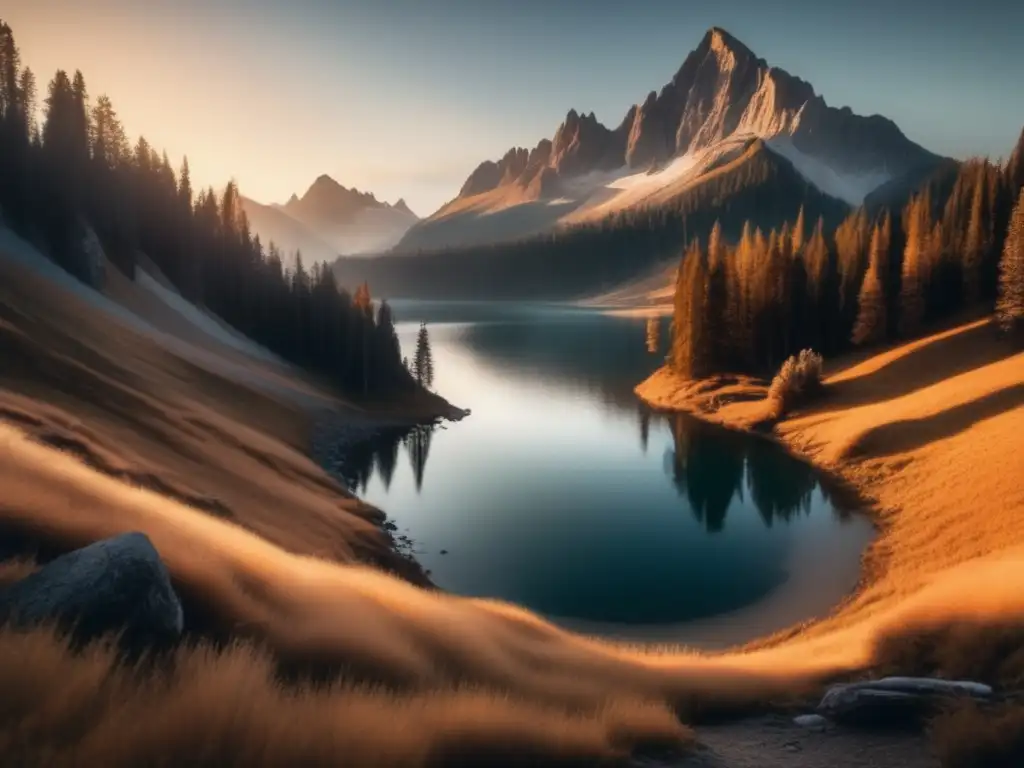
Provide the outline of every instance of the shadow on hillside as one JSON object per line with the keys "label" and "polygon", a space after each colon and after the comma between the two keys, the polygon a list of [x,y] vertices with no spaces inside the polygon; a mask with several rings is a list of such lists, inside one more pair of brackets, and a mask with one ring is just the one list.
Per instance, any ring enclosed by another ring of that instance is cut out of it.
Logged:
{"label": "shadow on hillside", "polygon": [[868,431],[843,451],[850,458],[865,455],[884,457],[913,450],[926,444],[951,437],[982,421],[989,419],[1024,405],[1024,384],[1015,384],[979,398],[930,416],[892,422]]}
{"label": "shadow on hillside", "polygon": [[996,337],[992,323],[984,323],[931,340],[885,364],[877,370],[828,384],[828,400],[822,403],[822,411],[827,412],[897,398],[938,383],[942,381],[1012,356],[1016,352],[1010,345],[1001,343]]}

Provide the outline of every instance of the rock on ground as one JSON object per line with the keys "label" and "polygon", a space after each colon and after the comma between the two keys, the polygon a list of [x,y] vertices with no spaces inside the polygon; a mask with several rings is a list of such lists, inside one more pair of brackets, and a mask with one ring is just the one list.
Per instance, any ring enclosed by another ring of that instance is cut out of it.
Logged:
{"label": "rock on ground", "polygon": [[989,698],[993,692],[989,686],[969,681],[949,681],[932,678],[890,677],[878,680],[832,686],[825,694],[817,708],[819,714],[842,724],[876,726],[914,724],[933,711],[940,700],[957,697]]}
{"label": "rock on ground", "polygon": [[127,649],[140,651],[174,642],[183,632],[182,606],[172,587],[168,570],[148,537],[142,533],[128,533],[92,544],[54,559],[38,571],[0,591],[0,621],[24,629],[53,621],[70,632],[77,642],[85,642],[109,633],[121,633],[122,642]]}

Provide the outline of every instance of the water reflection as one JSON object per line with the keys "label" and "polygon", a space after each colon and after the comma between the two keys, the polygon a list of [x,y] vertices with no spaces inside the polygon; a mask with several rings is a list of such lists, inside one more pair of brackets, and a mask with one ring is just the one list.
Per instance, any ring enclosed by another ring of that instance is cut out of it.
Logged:
{"label": "water reflection", "polygon": [[337,466],[330,468],[346,487],[358,494],[365,494],[368,486],[376,473],[385,489],[389,490],[399,459],[400,448],[404,446],[410,462],[417,492],[421,491],[434,427],[423,426],[410,429],[388,430],[369,440],[359,442],[346,449],[345,455]]}
{"label": "water reflection", "polygon": [[[637,401],[632,391],[636,384],[659,367],[663,358],[649,352],[646,342],[647,323],[646,319],[613,317],[590,313],[553,311],[540,322],[480,322],[461,328],[456,340],[458,346],[506,375],[545,381],[554,386],[563,388],[567,385],[598,395],[604,403],[620,410],[632,409]],[[667,320],[658,317],[659,326],[667,330]]]}
{"label": "water reflection", "polygon": [[[668,454],[666,463],[669,474],[679,494],[686,498],[694,516],[710,534],[723,530],[727,514],[734,497],[743,498],[745,480],[751,499],[766,527],[771,527],[776,520],[788,521],[797,513],[810,514],[812,507],[812,493],[819,486],[811,466],[788,455],[770,443],[709,425],[684,415],[669,417],[674,447]],[[641,441],[645,441],[644,428],[641,424]]]}
{"label": "water reflection", "polygon": [[[642,452],[647,453],[652,423],[667,423],[671,433],[673,447],[665,452],[666,473],[677,493],[685,500],[697,522],[710,534],[722,531],[734,499],[743,502],[745,488],[764,525],[770,529],[776,521],[789,522],[795,515],[809,515],[812,510],[813,493],[819,486],[815,473],[809,465],[790,456],[769,442],[707,424],[687,415],[662,415],[639,404],[637,415]],[[364,494],[375,473],[386,490],[390,488],[402,447],[407,454],[417,494],[422,491],[433,434],[438,427],[421,426],[412,429],[390,431],[354,446],[337,470],[347,486],[355,492]]]}
{"label": "water reflection", "polygon": [[646,320],[543,307],[400,307],[399,336],[403,345],[413,345],[421,320],[428,322],[438,375],[437,391],[458,405],[472,409],[472,416],[443,430],[394,431],[353,449],[337,473],[362,499],[385,510],[398,530],[415,542],[415,555],[442,589],[462,595],[506,599],[550,616],[643,624],[685,621],[748,606],[783,585],[809,553],[826,552],[830,574],[839,554],[856,567],[863,539],[850,540],[807,465],[792,460],[771,443],[682,417],[653,413],[637,401],[632,387],[660,364],[645,343]]}

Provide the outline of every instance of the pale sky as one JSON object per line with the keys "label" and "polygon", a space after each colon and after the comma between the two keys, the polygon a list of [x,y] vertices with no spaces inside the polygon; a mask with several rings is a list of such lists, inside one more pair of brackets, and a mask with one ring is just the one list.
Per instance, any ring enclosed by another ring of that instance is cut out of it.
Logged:
{"label": "pale sky", "polygon": [[284,0],[5,0],[0,16],[13,27],[25,63],[35,69],[42,95],[56,68],[83,70],[91,95],[109,94],[132,139],[141,134],[177,162],[187,153],[195,183],[220,186],[233,176],[247,195],[263,202],[282,202],[324,173],[392,203],[402,196],[419,215],[427,215],[454,196],[469,173],[483,160],[496,159],[514,145],[531,147],[552,134],[569,108],[595,113],[607,126],[617,125],[630,105],[667,82],[712,24],[726,28],[768,62],[809,80],[829,104],[889,116],[913,139],[933,151],[960,158],[984,153],[995,159],[1009,153],[1024,123],[1023,3],[998,0],[952,3],[947,0],[775,0],[689,0]]}

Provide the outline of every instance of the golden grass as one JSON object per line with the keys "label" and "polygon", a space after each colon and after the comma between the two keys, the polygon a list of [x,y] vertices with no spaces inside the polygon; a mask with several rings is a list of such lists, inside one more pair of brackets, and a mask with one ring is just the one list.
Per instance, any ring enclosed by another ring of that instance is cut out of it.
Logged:
{"label": "golden grass", "polygon": [[[824,400],[779,422],[754,385],[738,398],[728,398],[718,382],[685,382],[663,370],[637,388],[638,394],[659,407],[684,409],[721,424],[742,429],[770,426],[776,440],[828,471],[868,502],[867,509],[876,519],[881,533],[865,555],[862,587],[828,619],[756,644],[761,648],[852,647],[871,636],[863,664],[877,673],[926,674],[981,680],[1014,689],[1024,685],[1024,395],[1024,354],[997,340],[990,321],[981,319],[847,362],[833,361]],[[935,722],[936,747],[949,768],[1017,766],[1023,761],[1024,706],[1008,705],[995,714],[973,708],[960,709]]]}
{"label": "golden grass", "polygon": [[275,676],[271,657],[249,645],[235,645],[220,652],[204,646],[182,648],[167,667],[124,667],[109,644],[95,644],[77,655],[53,632],[43,629],[26,634],[0,631],[0,750],[6,764],[25,766],[140,765],[241,766],[326,765],[376,766],[489,765],[497,766],[611,764],[638,748],[681,749],[692,736],[666,708],[620,698],[589,710],[545,707],[485,691],[455,690],[405,694],[343,684],[285,686]]}
{"label": "golden grass", "polygon": [[[717,407],[700,408],[720,395],[714,383],[681,381],[662,370],[638,388],[638,393],[656,406],[686,408],[705,418],[742,429],[770,423],[775,437],[785,446],[833,474],[867,501],[867,510],[879,523],[880,535],[866,554],[863,587],[831,617],[800,632],[802,642],[879,624],[895,611],[912,611],[920,620],[930,624],[929,612],[951,621],[983,615],[990,619],[1024,616],[1024,604],[1013,594],[1024,581],[1024,395],[1024,355],[997,340],[990,322],[982,319],[859,360],[850,366],[834,360],[822,400],[773,424],[768,405],[751,385],[742,399],[721,398]],[[940,587],[958,600],[939,598]],[[977,580],[985,571],[990,574],[988,584]]]}
{"label": "golden grass", "polygon": [[[573,635],[511,605],[428,592],[358,562],[392,565],[379,514],[350,498],[302,453],[309,418],[291,407],[179,360],[152,343],[36,285],[0,281],[1,406],[6,424],[0,424],[0,524],[61,550],[127,531],[147,532],[166,563],[189,610],[221,631],[266,647],[267,654],[237,647],[218,657],[207,648],[183,653],[171,678],[147,678],[113,670],[109,649],[71,658],[60,643],[21,636],[0,639],[0,665],[33,645],[82,704],[68,709],[48,696],[62,690],[57,683],[25,693],[14,677],[1,688],[21,692],[9,731],[27,761],[64,758],[70,733],[84,754],[109,764],[155,754],[213,764],[235,749],[248,760],[271,762],[282,754],[317,757],[334,748],[374,757],[370,764],[429,764],[442,758],[472,766],[498,746],[521,745],[526,755],[613,759],[639,744],[679,742],[687,737],[675,716],[691,720],[808,693],[832,677],[878,667],[952,669],[978,641],[955,627],[1017,625],[1024,617],[1024,458],[1020,451],[1024,414],[1016,388],[1024,378],[1024,358],[996,345],[984,324],[974,324],[891,350],[831,373],[826,400],[775,425],[778,439],[834,473],[870,500],[883,532],[866,556],[865,586],[829,619],[742,651],[702,657],[682,649],[621,646]],[[663,384],[707,418],[749,426],[764,425],[763,383],[739,378],[684,386],[661,375]],[[271,680],[270,671],[278,661],[345,670],[349,680],[374,681],[396,690],[388,695],[355,687],[289,692]],[[1013,679],[1016,663],[990,668],[999,679]],[[226,510],[214,516],[199,509],[206,498]],[[239,733],[265,752],[245,751]],[[245,685],[264,679],[262,693]],[[174,752],[178,740],[194,753]]]}
{"label": "golden grass", "polygon": [[[56,447],[108,475],[228,519],[291,552],[314,555],[343,562],[369,562],[425,584],[425,576],[396,554],[389,537],[382,530],[383,514],[348,494],[308,457],[312,425],[310,415],[289,401],[270,397],[181,358],[43,280],[0,260],[0,421],[14,424],[40,442]],[[367,419],[370,414],[350,408],[353,418]],[[299,389],[314,388],[313,382],[294,380]],[[432,403],[416,402],[413,409],[425,411]],[[119,293],[129,294],[128,288],[112,279]],[[384,415],[390,418],[402,415],[394,408]],[[254,371],[267,368],[253,362]]]}

